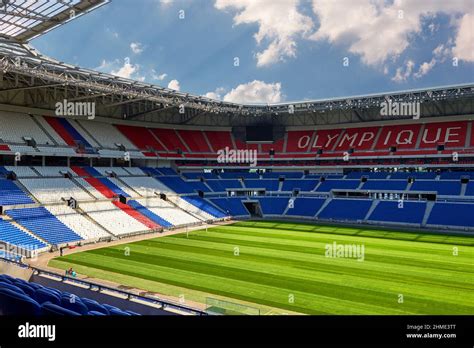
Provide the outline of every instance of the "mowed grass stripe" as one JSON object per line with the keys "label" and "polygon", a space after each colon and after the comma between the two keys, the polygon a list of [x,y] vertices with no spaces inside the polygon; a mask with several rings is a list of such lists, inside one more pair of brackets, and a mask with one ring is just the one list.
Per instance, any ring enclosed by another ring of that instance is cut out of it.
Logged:
{"label": "mowed grass stripe", "polygon": [[378,239],[379,238],[397,241],[415,241],[446,244],[453,244],[470,246],[474,246],[474,238],[466,236],[450,235],[423,233],[403,232],[388,230],[384,230],[373,228],[361,228],[321,225],[317,225],[303,222],[299,223],[260,221],[255,222],[251,221],[243,221],[229,226],[235,228],[243,228],[248,229],[254,227],[258,229],[276,230],[280,230],[284,233],[292,233],[296,232],[309,233],[314,233],[333,234],[342,236],[346,235]]}
{"label": "mowed grass stripe", "polygon": [[[409,265],[416,264],[425,267],[433,267],[450,270],[458,268],[466,271],[465,266],[471,264],[471,259],[466,256],[446,258],[444,261],[439,262],[439,256],[436,252],[423,254],[415,251],[396,252],[392,252],[389,247],[382,247],[378,251],[376,247],[371,248],[367,245],[365,245],[364,240],[360,239],[358,244],[364,244],[365,246],[365,259],[390,264],[405,264]],[[310,254],[317,256],[324,255],[326,243],[311,242],[301,243],[291,240],[275,240],[270,238],[245,236],[225,235],[221,233],[214,233],[209,231],[199,235],[193,234],[189,235],[189,239],[201,240],[228,244],[232,244],[236,247],[248,246],[255,247],[260,247],[264,249],[273,249],[283,251],[291,251]],[[452,249],[446,248],[443,254],[452,256]],[[170,238],[186,238],[186,236],[170,236]],[[409,260],[417,260],[415,263]],[[470,272],[468,268],[467,272]]]}
{"label": "mowed grass stripe", "polygon": [[[187,269],[171,262],[182,263],[186,266],[200,264],[205,265],[201,270],[187,268],[194,272],[229,277],[226,273],[217,274],[210,266],[219,262],[221,269],[237,271],[243,277],[238,279],[248,281],[253,281],[260,278],[265,283],[266,278],[271,277],[285,278],[289,282],[295,286],[289,288],[289,290],[303,290],[297,287],[299,281],[321,287],[322,283],[335,287],[352,288],[351,296],[344,299],[362,301],[364,300],[354,298],[362,290],[365,298],[367,293],[373,291],[374,293],[383,292],[387,289],[400,292],[409,292],[411,296],[435,301],[440,300],[456,305],[458,297],[463,289],[458,289],[446,286],[446,284],[438,285],[431,283],[425,284],[419,283],[415,292],[409,285],[381,276],[372,281],[359,275],[355,276],[347,274],[343,277],[334,277],[332,270],[325,270],[322,266],[311,270],[299,270],[288,266],[268,265],[258,268],[259,263],[245,260],[241,256],[230,258],[222,258],[210,255],[206,252],[197,254],[180,251],[168,251],[154,248],[134,246],[130,253],[140,253],[139,258],[134,254],[134,260],[141,258],[139,262],[148,263],[147,258],[153,259],[157,264],[168,265],[173,268]],[[109,249],[101,254],[105,256],[124,258],[124,251]],[[255,273],[255,279],[248,279],[248,273]],[[470,303],[474,311],[474,298]],[[267,285],[284,287],[273,283]],[[259,272],[252,271],[259,268]],[[236,279],[234,274],[231,278]],[[322,294],[329,297],[329,294]]]}
{"label": "mowed grass stripe", "polygon": [[[89,254],[85,260],[74,260],[74,264],[101,269],[111,272],[129,275],[141,279],[145,279],[163,283],[167,283],[192,289],[246,301],[253,302],[306,314],[328,314],[332,313],[345,314],[343,313],[358,314],[369,312],[376,314],[386,313],[387,308],[376,305],[370,305],[326,297],[316,294],[301,292],[295,292],[291,294],[298,300],[291,305],[288,300],[290,294],[284,289],[271,287],[256,283],[243,282],[233,279],[225,279],[213,276],[202,277],[194,273],[178,269],[171,269],[161,266],[148,264],[145,268],[138,262],[129,260],[126,264],[118,266],[116,260]],[[401,308],[394,308],[392,314],[407,314],[411,313]],[[63,267],[67,267],[72,263],[59,260],[52,260],[60,265],[63,261]],[[220,285],[219,290],[215,289],[216,284]]]}
{"label": "mowed grass stripe", "polygon": [[[268,305],[299,312],[318,314],[328,313],[387,314],[413,313],[438,314],[454,313],[467,314],[474,310],[474,301],[472,295],[472,269],[461,263],[462,257],[449,262],[442,245],[430,245],[419,243],[423,252],[414,253],[412,244],[405,242],[409,251],[399,250],[400,244],[396,243],[396,250],[390,249],[391,240],[379,240],[375,238],[357,237],[357,244],[367,243],[377,257],[382,257],[384,253],[392,255],[393,260],[387,261],[387,256],[379,260],[369,260],[358,262],[354,260],[328,259],[321,255],[322,246],[329,236],[319,232],[309,236],[307,232],[268,233],[264,227],[260,235],[256,234],[258,229],[253,222],[250,229],[241,224],[214,228],[207,231],[190,232],[190,240],[184,235],[163,237],[153,240],[139,242],[128,245],[132,250],[130,257],[125,256],[120,246],[70,255],[55,262],[65,266],[71,263],[88,267],[87,272],[93,272],[93,268],[124,274],[140,278]],[[424,258],[431,257],[427,262],[430,268],[423,273],[418,264],[420,255]],[[289,293],[298,294],[298,304],[288,304]],[[402,306],[397,301],[397,293],[404,292],[405,302]],[[450,272],[439,270],[438,263],[444,267],[459,269]],[[241,250],[240,256],[233,256],[233,246],[238,246]],[[189,278],[176,279],[176,272],[184,272]],[[236,282],[241,286],[236,290],[224,286]],[[472,247],[464,247],[466,254],[473,253]],[[225,227],[232,227],[231,232],[225,235]],[[397,266],[405,259],[410,265]],[[448,275],[452,276],[451,282],[444,283]],[[211,283],[207,280],[217,278],[221,281]],[[136,270],[128,268],[131,263],[135,265]],[[321,249],[318,255],[313,251],[317,248]],[[338,241],[347,240],[344,234]],[[326,301],[324,305],[320,302],[323,297]],[[394,270],[400,271],[398,275],[394,275]],[[459,304],[459,298],[463,298],[463,302]]]}
{"label": "mowed grass stripe", "polygon": [[[384,278],[397,282],[406,280],[408,274],[412,281],[451,288],[456,288],[472,290],[474,277],[468,275],[461,281],[452,281],[452,272],[429,269],[425,267],[405,267],[397,270],[384,264],[380,265],[374,262],[370,263],[370,268],[355,260],[335,259],[330,259],[323,256],[304,258],[293,252],[280,252],[276,253],[271,249],[264,250],[260,249],[255,250],[247,247],[240,253],[238,261],[251,261],[264,268],[274,265],[282,266],[299,270],[317,270],[333,274],[349,274],[356,271],[359,277],[375,279]],[[164,238],[154,240],[147,240],[124,246],[112,247],[117,250],[122,250],[126,247],[130,248],[132,253],[136,250],[153,254],[163,254],[159,251],[167,250],[166,255],[180,258],[184,255],[179,252],[184,252],[197,255],[202,261],[202,254],[217,257],[217,261],[227,259],[236,262],[232,246],[226,246],[221,244],[204,247],[202,243],[198,244],[195,240],[182,240],[178,241]],[[436,271],[436,278],[425,275]]]}

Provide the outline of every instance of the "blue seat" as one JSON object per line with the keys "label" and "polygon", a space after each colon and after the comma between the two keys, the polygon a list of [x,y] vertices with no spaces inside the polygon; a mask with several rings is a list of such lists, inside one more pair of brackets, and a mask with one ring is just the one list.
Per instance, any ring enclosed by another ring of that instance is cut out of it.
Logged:
{"label": "blue seat", "polygon": [[87,315],[94,316],[104,316],[108,314],[106,314],[101,312],[95,311],[91,311],[87,313]]}
{"label": "blue seat", "polygon": [[133,315],[129,313],[121,310],[119,309],[110,309],[109,311],[110,315],[121,316],[131,316]]}
{"label": "blue seat", "polygon": [[10,289],[11,290],[21,294],[26,295],[24,291],[16,285],[15,284],[7,283],[0,281],[0,288]]}
{"label": "blue seat", "polygon": [[0,274],[0,280],[4,280],[5,282],[12,283],[12,281],[15,279],[10,276],[6,274]]}
{"label": "blue seat", "polygon": [[25,295],[6,288],[0,288],[0,315],[23,315],[34,316],[39,315],[40,311],[40,305],[36,301]]}
{"label": "blue seat", "polygon": [[56,304],[50,302],[46,302],[42,304],[41,309],[41,313],[42,315],[51,316],[64,316],[68,315],[71,316],[76,316],[80,315],[80,314],[71,310],[62,307]]}
{"label": "blue seat", "polygon": [[20,282],[14,282],[14,285],[21,289],[27,295],[34,299],[36,299],[36,294],[35,296],[36,289],[35,289],[28,284],[27,284]]}
{"label": "blue seat", "polygon": [[88,307],[84,304],[80,298],[74,295],[70,296],[63,296],[61,299],[61,305],[62,307],[78,313],[84,315],[88,313]]}
{"label": "blue seat", "polygon": [[59,305],[60,303],[60,297],[55,293],[46,288],[42,288],[44,289],[37,289],[35,293],[37,302],[41,304],[42,304],[46,302],[50,302],[54,304]]}
{"label": "blue seat", "polygon": [[89,311],[93,311],[100,312],[107,315],[109,313],[107,309],[107,308],[100,304],[96,301],[86,298],[82,298],[82,302],[86,305]]}

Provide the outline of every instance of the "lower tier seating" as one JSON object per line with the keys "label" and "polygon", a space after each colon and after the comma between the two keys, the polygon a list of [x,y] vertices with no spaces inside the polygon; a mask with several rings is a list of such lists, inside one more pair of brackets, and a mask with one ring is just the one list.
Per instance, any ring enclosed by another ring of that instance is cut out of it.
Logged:
{"label": "lower tier seating", "polygon": [[114,306],[99,303],[93,299],[84,298],[35,283],[29,282],[18,278],[14,278],[5,274],[0,274],[0,315],[50,316],[61,316],[68,315],[72,316],[85,315],[107,315],[126,316],[139,315],[134,312],[120,309]]}
{"label": "lower tier seating", "polygon": [[371,206],[372,202],[371,200],[353,199],[332,199],[326,207],[319,213],[318,218],[323,219],[352,220],[351,221],[363,220],[367,214]]}
{"label": "lower tier seating", "polygon": [[38,239],[24,231],[15,226],[10,222],[0,218],[0,241],[14,245],[18,247],[29,250],[40,249],[46,247],[47,245]]}
{"label": "lower tier seating", "polygon": [[397,201],[380,201],[374,210],[371,214],[368,220],[374,221],[387,222],[410,223],[421,224],[426,210],[426,202],[403,202],[401,203]]}
{"label": "lower tier seating", "polygon": [[458,203],[444,203],[438,202],[434,204],[434,205],[429,218],[427,224],[432,225],[461,226],[474,227],[474,204]]}
{"label": "lower tier seating", "polygon": [[82,239],[81,236],[76,233],[64,224],[56,217],[44,207],[40,207],[36,208],[16,209],[6,211],[6,214],[12,218],[21,225],[41,238],[51,244],[59,244],[77,241]]}

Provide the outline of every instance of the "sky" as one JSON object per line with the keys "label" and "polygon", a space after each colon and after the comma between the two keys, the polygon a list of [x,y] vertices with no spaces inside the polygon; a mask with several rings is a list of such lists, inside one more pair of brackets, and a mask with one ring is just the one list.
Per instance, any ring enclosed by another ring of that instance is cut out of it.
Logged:
{"label": "sky", "polygon": [[474,0],[205,0],[114,0],[108,4],[34,40],[30,43],[43,54],[71,64],[215,99],[240,103],[275,103],[319,99],[469,83],[474,81]]}

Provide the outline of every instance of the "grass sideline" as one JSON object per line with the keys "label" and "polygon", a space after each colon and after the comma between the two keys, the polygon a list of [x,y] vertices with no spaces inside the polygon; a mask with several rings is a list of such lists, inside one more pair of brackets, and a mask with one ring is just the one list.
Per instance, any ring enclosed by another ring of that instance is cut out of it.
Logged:
{"label": "grass sideline", "polygon": [[[300,313],[307,314],[467,314],[474,314],[474,239],[470,237],[412,233],[348,227],[341,227],[277,221],[248,221],[189,232],[188,239],[185,233],[77,253],[51,260],[49,266],[62,269],[73,267],[78,273],[146,290],[202,303],[207,296],[259,306],[262,314]],[[334,243],[363,245],[365,250],[364,261],[360,262],[353,258],[329,258],[325,256],[326,246]]]}

